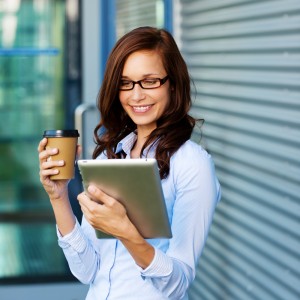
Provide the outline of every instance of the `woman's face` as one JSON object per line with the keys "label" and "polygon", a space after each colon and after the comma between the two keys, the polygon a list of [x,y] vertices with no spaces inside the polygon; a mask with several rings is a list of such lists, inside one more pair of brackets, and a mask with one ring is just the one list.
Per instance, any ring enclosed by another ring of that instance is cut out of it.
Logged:
{"label": "woman's face", "polygon": [[[138,131],[142,130],[148,132],[148,134],[157,127],[156,122],[164,112],[170,100],[170,84],[168,79],[164,84],[157,88],[153,89],[144,89],[137,83],[132,90],[124,91],[119,91],[119,98],[122,106],[129,116],[137,126]],[[154,78],[158,78],[162,79],[168,75],[165,70],[160,55],[155,51],[138,51],[131,54],[127,59],[124,66],[122,74],[122,80],[135,81]]]}

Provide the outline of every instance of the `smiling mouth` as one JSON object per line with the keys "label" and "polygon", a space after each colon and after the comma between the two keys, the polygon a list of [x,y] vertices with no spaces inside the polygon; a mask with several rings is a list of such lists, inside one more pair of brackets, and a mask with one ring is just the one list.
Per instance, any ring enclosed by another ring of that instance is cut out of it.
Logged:
{"label": "smiling mouth", "polygon": [[152,105],[149,105],[145,106],[132,106],[133,111],[137,113],[142,113],[146,112],[151,109]]}

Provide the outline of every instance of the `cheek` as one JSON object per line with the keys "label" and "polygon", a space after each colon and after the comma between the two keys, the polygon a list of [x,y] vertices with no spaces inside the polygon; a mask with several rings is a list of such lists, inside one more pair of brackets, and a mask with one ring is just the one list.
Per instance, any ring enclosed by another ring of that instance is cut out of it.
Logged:
{"label": "cheek", "polygon": [[171,100],[170,93],[168,92],[163,96],[162,100],[163,98],[162,102],[164,103],[162,103],[163,109],[165,112],[170,106]]}

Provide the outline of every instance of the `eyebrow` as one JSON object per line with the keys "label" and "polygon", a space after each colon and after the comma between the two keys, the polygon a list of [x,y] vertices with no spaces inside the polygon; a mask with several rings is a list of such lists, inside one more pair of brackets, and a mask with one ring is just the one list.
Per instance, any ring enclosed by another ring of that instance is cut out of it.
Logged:
{"label": "eyebrow", "polygon": [[[153,76],[159,76],[159,74],[157,73],[146,73],[148,74],[144,74],[140,77],[146,78],[144,77]],[[122,75],[121,78],[130,79],[130,77],[128,76]]]}

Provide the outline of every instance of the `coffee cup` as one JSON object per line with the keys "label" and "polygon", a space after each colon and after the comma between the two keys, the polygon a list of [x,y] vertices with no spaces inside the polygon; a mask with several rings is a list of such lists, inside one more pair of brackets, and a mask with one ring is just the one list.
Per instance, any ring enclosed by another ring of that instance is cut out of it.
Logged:
{"label": "coffee cup", "polygon": [[57,148],[59,152],[55,155],[51,155],[49,159],[56,160],[61,160],[65,161],[64,166],[58,167],[53,167],[59,170],[59,174],[50,176],[50,180],[55,180],[70,179],[74,178],[75,174],[75,163],[77,144],[79,135],[78,130],[45,130],[43,136],[48,139],[46,149],[52,148]]}

